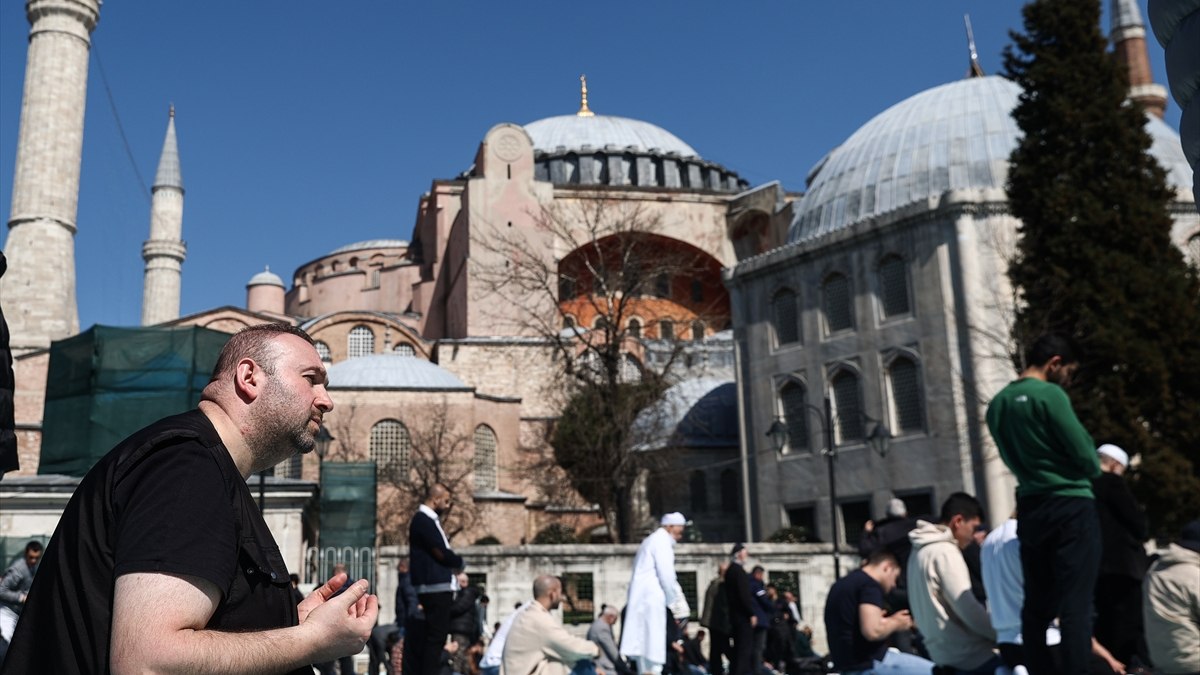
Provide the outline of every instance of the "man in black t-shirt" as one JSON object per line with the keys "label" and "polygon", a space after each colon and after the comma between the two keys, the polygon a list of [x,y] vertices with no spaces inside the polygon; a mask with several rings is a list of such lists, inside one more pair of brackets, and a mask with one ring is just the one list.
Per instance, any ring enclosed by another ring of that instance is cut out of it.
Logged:
{"label": "man in black t-shirt", "polygon": [[901,570],[893,554],[885,549],[876,549],[870,556],[861,569],[853,571],[833,585],[827,598],[825,609],[825,622],[830,653],[829,657],[836,669],[845,675],[856,673],[871,673],[881,670],[899,675],[920,674],[928,675],[935,664],[914,655],[888,650],[886,639],[895,632],[913,628],[913,622],[907,609],[887,615],[884,608],[884,595],[895,587]]}
{"label": "man in black t-shirt", "polygon": [[76,489],[48,546],[3,666],[5,673],[200,672],[311,672],[310,664],[360,652],[378,614],[377,600],[360,580],[334,599],[333,595],[348,579],[337,574],[297,605],[294,601],[288,571],[245,481],[249,476],[314,447],[323,414],[332,410],[324,367],[308,335],[292,326],[273,324],[248,328],[233,336],[222,351],[198,409],[163,419],[130,436],[96,464]]}

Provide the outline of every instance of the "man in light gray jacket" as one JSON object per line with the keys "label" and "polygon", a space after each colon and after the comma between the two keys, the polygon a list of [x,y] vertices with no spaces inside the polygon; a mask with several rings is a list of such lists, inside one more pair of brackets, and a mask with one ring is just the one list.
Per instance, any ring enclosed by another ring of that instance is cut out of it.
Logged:
{"label": "man in light gray jacket", "polygon": [[623,668],[623,661],[620,656],[614,635],[613,626],[618,619],[619,613],[615,607],[609,605],[604,607],[601,613],[588,629],[586,638],[600,647],[600,653],[596,661],[597,666],[605,673],[614,674],[622,674],[628,672],[628,668]]}
{"label": "man in light gray jacket", "polygon": [[0,583],[0,638],[7,644],[11,639],[18,619],[24,606],[28,592],[32,584],[43,549],[42,544],[35,540],[27,543],[22,558],[15,561],[4,573]]}

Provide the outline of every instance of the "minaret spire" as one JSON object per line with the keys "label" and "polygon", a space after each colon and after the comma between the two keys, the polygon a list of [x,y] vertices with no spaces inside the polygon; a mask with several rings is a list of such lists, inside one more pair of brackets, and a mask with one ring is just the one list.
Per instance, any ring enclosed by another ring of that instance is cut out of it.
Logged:
{"label": "minaret spire", "polygon": [[151,325],[173,320],[179,317],[181,282],[181,269],[186,253],[186,247],[182,239],[182,223],[184,190],[180,166],[175,127],[175,108],[171,104],[167,129],[152,192],[150,235],[144,244],[142,254],[145,261],[142,325]]}
{"label": "minaret spire", "polygon": [[1145,27],[1137,0],[1112,0],[1110,7],[1110,38],[1118,61],[1127,69],[1129,84],[1129,98],[1142,104],[1146,111],[1160,118],[1164,116],[1167,99],[1166,89],[1161,85],[1154,83],[1145,38]]}
{"label": "minaret spire", "polygon": [[576,115],[580,117],[591,117],[595,114],[588,108],[588,92],[586,79],[586,75],[580,75],[581,87],[581,106]]}
{"label": "minaret spire", "polygon": [[968,41],[969,59],[967,78],[984,77],[985,74],[979,61],[971,24],[969,14],[964,14],[965,27]]}

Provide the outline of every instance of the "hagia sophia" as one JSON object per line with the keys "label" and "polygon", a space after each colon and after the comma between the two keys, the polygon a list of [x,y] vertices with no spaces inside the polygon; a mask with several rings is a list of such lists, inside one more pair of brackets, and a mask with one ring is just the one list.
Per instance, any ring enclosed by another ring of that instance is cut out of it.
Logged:
{"label": "hagia sophia", "polygon": [[[609,214],[633,214],[654,226],[644,234],[649,259],[685,254],[698,263],[689,274],[664,274],[646,286],[624,317],[631,378],[677,347],[687,357],[662,405],[667,422],[648,452],[672,447],[671,470],[649,472],[640,487],[638,518],[673,510],[686,511],[705,541],[758,540],[784,527],[801,526],[817,540],[855,540],[857,531],[895,496],[925,514],[954,490],[972,491],[996,514],[1011,511],[1012,481],[981,423],[985,402],[1012,376],[999,335],[1008,335],[1003,303],[1011,295],[1004,269],[1018,223],[1008,210],[1004,189],[1010,154],[1021,134],[1011,116],[1020,88],[973,65],[971,76],[919,92],[879,113],[846,139],[830,139],[828,154],[812,168],[802,191],[789,191],[776,181],[755,185],[654,123],[591,111],[583,81],[577,110],[522,124],[499,121],[484,134],[458,176],[434,179],[418,201],[411,237],[351,242],[298,264],[293,272],[247,270],[246,303],[179,316],[184,258],[185,160],[178,151],[174,116],[169,119],[153,191],[149,236],[144,246],[143,326],[199,326],[224,332],[267,321],[286,321],[309,332],[328,368],[336,410],[326,417],[332,449],[278,466],[273,480],[317,481],[322,461],[354,460],[405,471],[432,420],[449,427],[466,464],[479,517],[463,535],[466,540],[522,545],[552,524],[564,525],[584,540],[603,537],[603,522],[588,503],[550,498],[523,467],[552,451],[546,439],[562,407],[563,368],[545,327],[577,337],[605,327],[590,298],[604,281],[588,255],[608,244],[590,239],[586,213],[603,203]],[[0,297],[11,331],[17,387],[15,406],[21,468],[0,485],[38,475],[50,343],[79,333],[72,252],[83,122],[65,103],[84,96],[88,37],[98,18],[99,0],[73,0],[71,13],[38,13],[32,0],[28,75],[48,91],[26,93]],[[1110,35],[1129,65],[1132,94],[1145,105],[1152,149],[1175,192],[1173,240],[1193,262],[1200,263],[1200,220],[1179,135],[1160,119],[1167,95],[1149,76],[1143,23],[1135,1],[1118,0]],[[526,242],[535,264],[558,275],[550,301],[504,293],[491,282],[511,262],[497,242]],[[840,462],[835,524],[825,474],[826,434],[836,445]],[[379,487],[381,544],[402,515],[386,511],[389,487]],[[830,428],[814,412],[828,399]],[[556,218],[566,231],[547,230],[545,218]],[[79,46],[52,45],[67,33]],[[886,434],[886,453],[873,441]]]}

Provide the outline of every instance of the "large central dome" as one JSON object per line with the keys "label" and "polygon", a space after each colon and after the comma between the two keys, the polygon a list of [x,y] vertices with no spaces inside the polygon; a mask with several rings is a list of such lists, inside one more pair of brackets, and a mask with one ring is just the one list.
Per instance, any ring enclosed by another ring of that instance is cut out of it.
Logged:
{"label": "large central dome", "polygon": [[[889,108],[866,123],[810,170],[808,191],[797,206],[788,237],[790,243],[814,238],[951,190],[1006,187],[1009,157],[1022,135],[1011,115],[1021,91],[1017,84],[996,75],[959,80],[921,92]],[[1192,175],[1177,134],[1160,119],[1148,115],[1146,129],[1153,141],[1150,152],[1167,172],[1167,183],[1183,195],[1191,193]]]}
{"label": "large central dome", "polygon": [[681,157],[698,157],[698,153],[690,146],[668,131],[650,123],[622,117],[599,115],[592,116],[562,115],[531,122],[523,127],[533,140],[535,150],[547,153],[570,151],[578,152],[583,151],[594,152],[608,148],[620,150],[629,149],[637,152],[661,154],[675,153]]}

